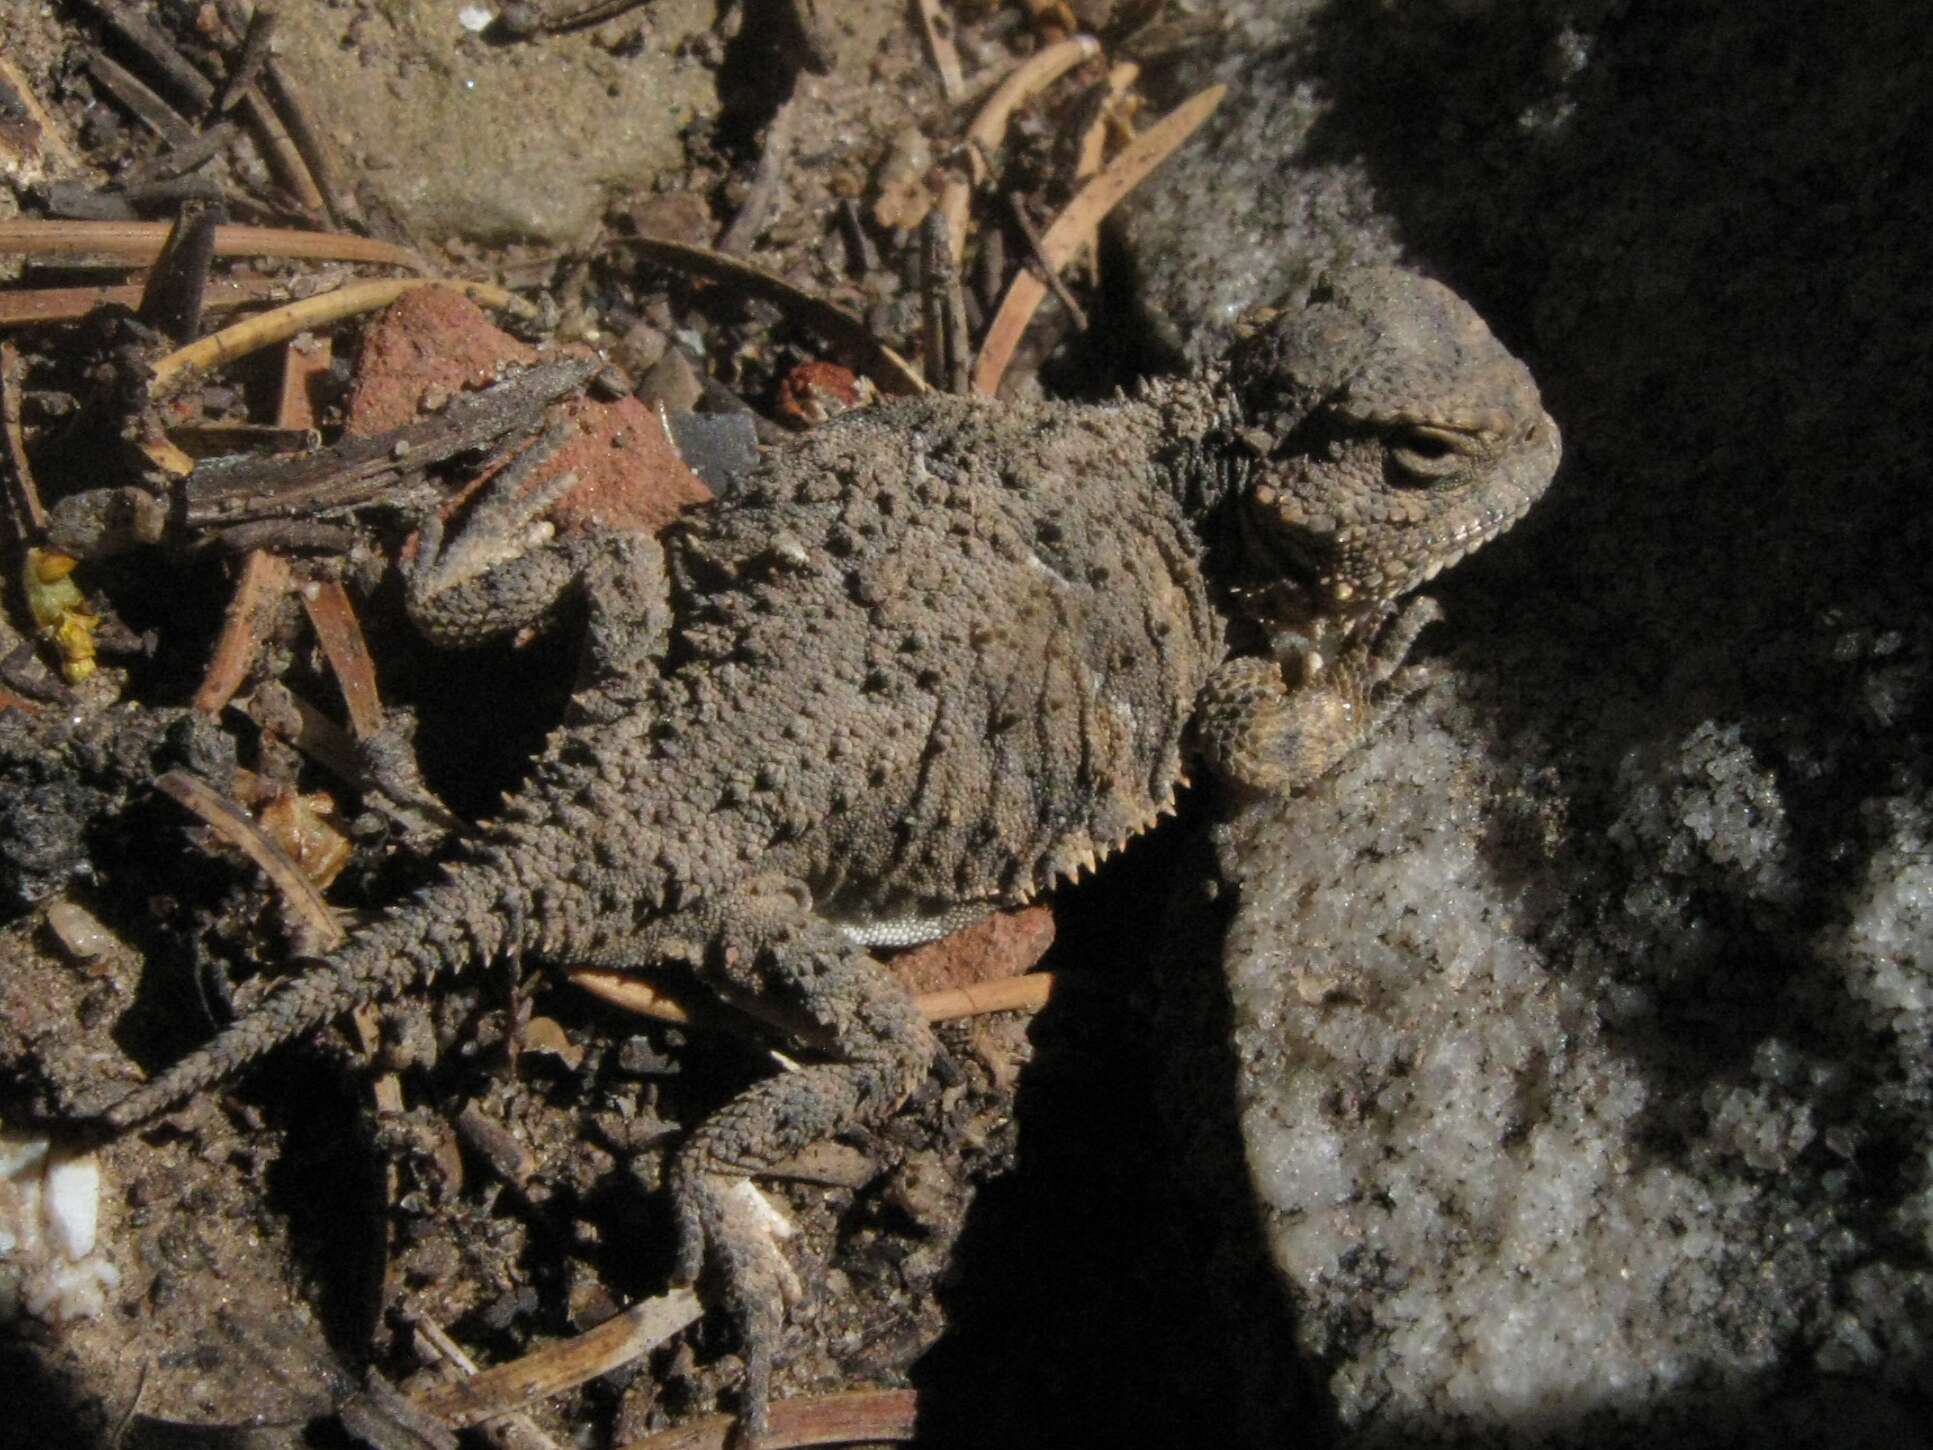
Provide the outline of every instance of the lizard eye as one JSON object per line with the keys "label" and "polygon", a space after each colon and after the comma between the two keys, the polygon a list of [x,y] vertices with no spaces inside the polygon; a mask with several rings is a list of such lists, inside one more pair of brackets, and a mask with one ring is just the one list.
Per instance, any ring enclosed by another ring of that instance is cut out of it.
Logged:
{"label": "lizard eye", "polygon": [[1446,429],[1427,426],[1417,426],[1406,430],[1391,447],[1390,456],[1399,471],[1420,482],[1432,482],[1460,471],[1469,452],[1468,440],[1462,435]]}

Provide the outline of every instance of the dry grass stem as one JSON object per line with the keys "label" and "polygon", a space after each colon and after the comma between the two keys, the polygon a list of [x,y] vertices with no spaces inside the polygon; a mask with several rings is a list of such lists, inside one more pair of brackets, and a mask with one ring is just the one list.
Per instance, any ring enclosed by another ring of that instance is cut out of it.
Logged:
{"label": "dry grass stem", "polygon": [[[149,264],[159,255],[169,230],[169,223],[154,222],[21,219],[0,220],[0,252],[38,256],[109,256]],[[399,267],[421,273],[428,270],[428,263],[413,251],[395,244],[345,233],[230,224],[216,228],[214,255],[341,261]]]}
{"label": "dry grass stem", "polygon": [[[1196,94],[1142,133],[1103,171],[1078,192],[1041,238],[1041,253],[1050,267],[1064,267],[1101,218],[1197,129],[1217,107],[1227,88],[1218,84]],[[1024,269],[1016,274],[983,340],[973,379],[973,391],[990,396],[995,394],[1019,340],[1048,290],[1046,282]]]}
{"label": "dry grass stem", "polygon": [[986,182],[989,174],[986,158],[994,154],[1003,142],[1011,116],[1018,107],[1068,71],[1100,53],[1100,43],[1091,36],[1082,35],[1050,45],[1021,63],[998,85],[969,126],[964,142],[969,176],[951,176],[943,189],[939,205],[947,221],[956,265],[963,258],[970,201],[973,188]]}
{"label": "dry grass stem", "polygon": [[468,1379],[431,1387],[412,1397],[413,1402],[455,1428],[465,1428],[513,1412],[528,1404],[607,1373],[635,1359],[696,1320],[702,1311],[695,1293],[681,1288],[636,1305],[580,1336],[547,1345],[514,1361],[482,1371]]}
{"label": "dry grass stem", "polygon": [[482,304],[524,316],[535,315],[528,302],[489,284],[439,278],[415,278],[351,283],[334,290],[285,305],[234,324],[164,356],[153,365],[149,395],[161,396],[196,372],[222,365],[307,331],[386,306],[410,290],[430,285],[454,289]]}

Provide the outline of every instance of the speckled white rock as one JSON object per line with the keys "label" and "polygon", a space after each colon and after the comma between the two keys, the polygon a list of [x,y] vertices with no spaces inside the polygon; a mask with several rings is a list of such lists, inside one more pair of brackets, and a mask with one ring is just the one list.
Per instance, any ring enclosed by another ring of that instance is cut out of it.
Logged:
{"label": "speckled white rock", "polygon": [[46,1138],[0,1132],[0,1324],[15,1318],[22,1311],[53,1324],[103,1314],[109,1296],[120,1284],[120,1272],[108,1258],[96,1252],[101,1183],[100,1162],[92,1155],[57,1154]]}
{"label": "speckled white rock", "polygon": [[[1563,817],[1551,776],[1481,734],[1488,709],[1471,710],[1449,683],[1306,799],[1251,805],[1224,834],[1223,860],[1243,896],[1225,951],[1240,1057],[1243,1130],[1272,1253],[1292,1292],[1302,1348],[1331,1369],[1327,1387],[1354,1442],[1550,1443],[1594,1424],[1706,1423],[1728,1399],[1797,1365],[1850,1377],[1839,1392],[1879,1396],[1932,1345],[1933,1101],[1923,1047],[1933,1033],[1933,810],[1896,808],[1894,834],[1844,896],[1844,916],[1755,983],[1698,901],[1720,879],[1771,913],[1805,905],[1778,775],[1729,728],[1703,723],[1627,758],[1611,783],[1623,802],[1608,830],[1579,843],[1528,826]],[[1858,1173],[1862,1153],[1903,1163],[1884,1189]],[[1859,1045],[1856,1066],[1823,1049],[1823,1039]]]}

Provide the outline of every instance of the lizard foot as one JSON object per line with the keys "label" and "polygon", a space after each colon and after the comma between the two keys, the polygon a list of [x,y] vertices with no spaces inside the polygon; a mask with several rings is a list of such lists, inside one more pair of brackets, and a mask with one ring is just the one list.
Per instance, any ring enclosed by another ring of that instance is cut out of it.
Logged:
{"label": "lizard foot", "polygon": [[1228,660],[1214,672],[1199,698],[1193,725],[1203,753],[1220,774],[1251,788],[1280,794],[1307,786],[1323,776],[1379,728],[1396,706],[1429,682],[1428,667],[1404,665],[1420,630],[1442,617],[1440,605],[1425,595],[1400,608],[1388,607],[1347,637],[1332,660],[1308,645],[1291,649],[1286,659],[1245,656]]}
{"label": "lizard foot", "polygon": [[802,1286],[781,1245],[796,1232],[790,1221],[748,1178],[703,1171],[684,1154],[674,1168],[672,1186],[680,1232],[673,1277],[681,1284],[695,1284],[708,1264],[715,1274],[721,1303],[736,1330],[745,1367],[735,1443],[754,1447],[766,1434],[772,1370],[783,1335],[785,1313],[802,1299]]}
{"label": "lizard foot", "polygon": [[789,1009],[799,1018],[799,1037],[827,1058],[755,1083],[709,1116],[678,1153],[669,1182],[679,1233],[675,1271],[687,1283],[708,1271],[740,1335],[747,1366],[737,1440],[749,1446],[764,1432],[772,1369],[788,1303],[797,1303],[798,1286],[773,1226],[774,1212],[749,1178],[844,1128],[884,1120],[925,1076],[937,1053],[936,1043],[908,993],[862,946],[812,912],[810,894],[795,882],[774,878],[751,881],[729,898],[702,902],[653,924],[638,943],[646,958],[682,961],[722,993]]}

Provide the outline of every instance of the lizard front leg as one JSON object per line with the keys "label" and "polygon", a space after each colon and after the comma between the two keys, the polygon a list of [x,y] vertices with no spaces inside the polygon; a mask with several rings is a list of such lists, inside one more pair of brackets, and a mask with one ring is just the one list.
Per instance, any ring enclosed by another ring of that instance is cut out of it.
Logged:
{"label": "lizard front leg", "polygon": [[472,646],[545,620],[581,572],[574,550],[559,542],[544,513],[578,483],[577,474],[566,472],[534,484],[532,478],[576,432],[575,424],[565,420],[548,429],[487,481],[458,528],[447,530],[441,515],[431,514],[422,525],[414,558],[404,567],[405,605],[412,621],[429,641],[451,647]]}
{"label": "lizard front leg", "polygon": [[757,1083],[708,1117],[679,1152],[670,1177],[678,1228],[677,1276],[689,1283],[708,1264],[717,1276],[726,1308],[739,1327],[747,1366],[737,1443],[753,1445],[764,1432],[773,1358],[796,1282],[747,1179],[846,1127],[885,1120],[926,1075],[937,1053],[937,1044],[909,994],[861,945],[813,913],[807,890],[786,878],[760,878],[717,900],[702,902],[648,927],[636,947],[644,959],[682,961],[723,994],[796,1013],[803,1042],[829,1058]]}
{"label": "lizard front leg", "polygon": [[1218,774],[1252,788],[1281,794],[1309,785],[1332,769],[1382,724],[1393,707],[1425,683],[1426,671],[1403,663],[1421,630],[1442,616],[1436,601],[1423,596],[1349,636],[1332,659],[1307,646],[1292,651],[1287,659],[1241,656],[1224,662],[1212,675],[1195,705],[1194,730],[1199,750]]}
{"label": "lizard front leg", "polygon": [[622,712],[630,708],[642,680],[658,673],[671,629],[669,586],[662,545],[651,534],[634,529],[576,527],[560,532],[545,514],[579,482],[571,471],[534,483],[532,479],[578,431],[568,419],[550,428],[490,479],[460,525],[450,530],[434,515],[423,524],[415,557],[404,569],[406,607],[413,623],[430,642],[450,647],[474,646],[507,634],[547,626],[569,594],[583,596],[589,607],[578,699],[587,711]]}

